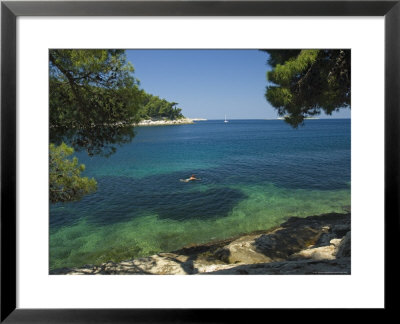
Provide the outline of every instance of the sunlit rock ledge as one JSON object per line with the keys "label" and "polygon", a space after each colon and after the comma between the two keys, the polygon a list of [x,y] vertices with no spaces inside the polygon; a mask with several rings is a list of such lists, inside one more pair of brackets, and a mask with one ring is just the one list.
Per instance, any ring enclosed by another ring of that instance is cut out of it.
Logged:
{"label": "sunlit rock ledge", "polygon": [[143,120],[138,123],[137,126],[158,126],[175,125],[190,124],[194,124],[194,120],[189,118],[181,118],[183,119],[169,120]]}
{"label": "sunlit rock ledge", "polygon": [[275,229],[267,231],[262,231],[221,241],[187,247],[168,253],[160,253],[152,256],[119,262],[109,262],[98,265],[89,265],[78,268],[64,268],[50,271],[50,274],[66,274],[70,275],[97,274],[169,274],[294,274],[350,274],[351,236],[350,214],[337,214],[333,213],[303,218],[292,217]]}

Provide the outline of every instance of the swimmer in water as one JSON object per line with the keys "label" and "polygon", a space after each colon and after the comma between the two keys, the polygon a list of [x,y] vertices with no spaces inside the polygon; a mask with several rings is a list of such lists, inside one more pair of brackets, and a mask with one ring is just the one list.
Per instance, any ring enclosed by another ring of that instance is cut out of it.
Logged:
{"label": "swimmer in water", "polygon": [[202,179],[196,178],[196,177],[193,173],[190,178],[184,179],[180,179],[180,181],[185,182],[195,181],[199,181]]}

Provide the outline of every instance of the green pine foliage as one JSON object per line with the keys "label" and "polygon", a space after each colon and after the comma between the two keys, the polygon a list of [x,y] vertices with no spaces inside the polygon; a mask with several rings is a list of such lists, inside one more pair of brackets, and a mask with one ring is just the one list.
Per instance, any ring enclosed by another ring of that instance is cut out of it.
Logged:
{"label": "green pine foliage", "polygon": [[51,203],[62,202],[67,202],[79,200],[84,196],[95,191],[98,186],[94,178],[90,179],[86,177],[81,177],[81,172],[83,172],[86,167],[82,164],[78,165],[78,160],[76,157],[70,158],[74,151],[75,150],[64,143],[60,144],[62,145],[57,146],[53,144],[50,144],[49,149],[49,199]]}
{"label": "green pine foliage", "polygon": [[351,54],[350,50],[265,50],[269,55],[268,63],[273,69],[267,73],[268,84],[265,97],[277,111],[280,116],[284,116],[286,121],[295,127],[303,123],[305,118],[317,115],[323,111],[328,114],[346,107],[350,108],[351,100]]}
{"label": "green pine foliage", "polygon": [[67,202],[81,199],[85,195],[96,190],[96,180],[80,177],[85,165],[78,165],[77,157],[71,158],[74,150],[78,151],[85,150],[90,156],[95,155],[109,156],[115,152],[117,146],[131,141],[135,134],[132,126],[144,118],[160,118],[173,119],[182,118],[181,109],[176,107],[177,103],[168,101],[149,94],[139,88],[139,80],[133,76],[134,69],[131,63],[126,60],[125,50],[96,50],[53,49],[49,51],[49,88],[50,172],[50,202]]}
{"label": "green pine foliage", "polygon": [[115,152],[117,145],[131,141],[134,136],[133,127],[128,127],[139,120],[139,111],[142,101],[142,92],[138,87],[139,81],[133,77],[134,68],[127,60],[123,50],[88,50],[57,49],[49,51],[49,128],[50,132],[49,175],[50,203],[80,200],[83,196],[96,190],[96,180],[80,176],[84,169],[84,165],[79,165],[76,157],[70,158],[75,150],[85,150],[90,155],[99,154],[107,156]]}
{"label": "green pine foliage", "polygon": [[134,70],[132,64],[127,61],[123,50],[69,50],[49,50],[50,70],[50,141],[56,143],[67,142],[77,150],[86,150],[89,155],[101,154],[109,155],[115,152],[117,144],[128,143],[134,136],[133,129],[128,127],[139,120],[138,112],[141,106],[143,93],[139,88],[139,82],[133,75]]}
{"label": "green pine foliage", "polygon": [[140,111],[140,115],[141,119],[167,119],[172,120],[179,119],[184,117],[181,112],[183,109],[176,107],[179,104],[175,102],[169,102],[166,100],[150,94],[148,94],[143,91],[143,98],[142,107]]}

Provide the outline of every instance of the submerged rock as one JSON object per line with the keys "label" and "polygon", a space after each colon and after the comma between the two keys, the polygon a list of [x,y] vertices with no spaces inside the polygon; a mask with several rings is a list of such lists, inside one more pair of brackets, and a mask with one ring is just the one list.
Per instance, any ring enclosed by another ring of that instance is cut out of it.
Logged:
{"label": "submerged rock", "polygon": [[351,239],[350,224],[350,214],[325,214],[325,215],[302,218],[293,217],[273,230],[254,233],[227,240],[184,248],[170,253],[160,253],[149,257],[134,259],[116,263],[112,262],[104,263],[98,266],[87,266],[79,268],[65,268],[50,271],[50,274],[68,274],[72,275],[91,274],[199,274],[203,273],[212,274],[310,274],[323,273],[350,274]]}

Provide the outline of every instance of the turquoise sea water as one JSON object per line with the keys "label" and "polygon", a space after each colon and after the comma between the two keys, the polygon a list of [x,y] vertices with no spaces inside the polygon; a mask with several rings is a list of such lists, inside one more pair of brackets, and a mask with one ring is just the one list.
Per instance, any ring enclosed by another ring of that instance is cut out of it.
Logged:
{"label": "turquoise sea water", "polygon": [[[110,157],[89,157],[84,153],[77,153],[80,162],[86,165],[85,175],[97,178],[98,191],[74,203],[50,205],[50,269],[123,260],[177,249],[190,244],[203,243],[276,226],[291,216],[303,217],[330,212],[344,212],[350,209],[350,120],[342,119],[332,120],[307,120],[304,127],[295,130],[281,120],[233,120],[228,123],[221,121],[205,121],[190,125],[136,128],[136,135],[132,142],[118,148],[116,153]],[[187,178],[193,173],[203,180],[184,184],[178,179]]]}

